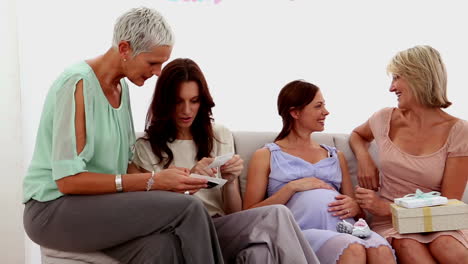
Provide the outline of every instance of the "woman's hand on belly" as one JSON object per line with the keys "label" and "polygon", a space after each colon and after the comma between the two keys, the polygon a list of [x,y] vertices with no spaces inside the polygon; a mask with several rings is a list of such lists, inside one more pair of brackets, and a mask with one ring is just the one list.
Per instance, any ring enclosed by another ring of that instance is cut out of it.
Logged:
{"label": "woman's hand on belly", "polygon": [[346,195],[340,194],[335,197],[336,200],[328,205],[329,207],[328,211],[332,213],[333,216],[337,216],[341,219],[350,218],[350,217],[354,217],[362,212],[360,207],[356,201],[352,198]]}
{"label": "woman's hand on belly", "polygon": [[304,178],[292,181],[287,184],[296,192],[299,192],[316,189],[324,189],[335,190],[333,187],[321,180],[314,177],[307,177],[309,178]]}

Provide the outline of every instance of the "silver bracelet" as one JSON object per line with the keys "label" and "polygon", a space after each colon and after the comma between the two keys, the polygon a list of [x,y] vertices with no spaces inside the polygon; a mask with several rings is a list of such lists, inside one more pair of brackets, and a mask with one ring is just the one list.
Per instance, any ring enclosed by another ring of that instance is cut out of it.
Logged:
{"label": "silver bracelet", "polygon": [[146,189],[146,191],[150,191],[155,181],[154,180],[155,171],[153,170],[151,173],[151,177],[147,180]]}
{"label": "silver bracelet", "polygon": [[122,182],[122,178],[121,174],[116,174],[115,176],[115,180],[116,190],[117,192],[121,192],[123,191]]}

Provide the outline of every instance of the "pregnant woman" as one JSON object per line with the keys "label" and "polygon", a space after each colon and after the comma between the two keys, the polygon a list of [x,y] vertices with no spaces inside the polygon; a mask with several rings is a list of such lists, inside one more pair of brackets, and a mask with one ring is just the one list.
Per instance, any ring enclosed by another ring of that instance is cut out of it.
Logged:
{"label": "pregnant woman", "polygon": [[362,211],[354,198],[352,185],[343,154],[332,147],[320,145],[311,138],[312,132],[323,131],[325,119],[329,113],[325,107],[325,102],[319,89],[315,85],[302,81],[293,81],[285,86],[281,91],[278,98],[278,111],[283,120],[283,129],[273,143],[269,143],[263,148],[256,151],[251,161],[248,173],[247,189],[244,201],[244,209],[275,204],[285,204],[292,212],[296,220],[318,257],[321,263],[395,263],[390,245],[378,234],[370,231],[367,238],[362,239],[350,234],[336,232],[336,226],[344,218],[349,224],[354,224],[354,217],[361,215]]}

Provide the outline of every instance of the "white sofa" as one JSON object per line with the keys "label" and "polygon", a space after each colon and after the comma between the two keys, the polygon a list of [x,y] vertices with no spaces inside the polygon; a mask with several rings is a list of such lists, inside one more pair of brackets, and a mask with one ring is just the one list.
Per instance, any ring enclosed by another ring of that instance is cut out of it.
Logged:
{"label": "white sofa", "polygon": [[[42,264],[82,264],[86,263],[90,264],[116,264],[118,262],[99,252],[87,253],[82,253],[62,252],[41,247]],[[265,144],[273,141],[277,134],[276,132],[233,132],[236,153],[240,155],[244,161],[245,168],[247,168],[251,157],[254,151],[264,146]],[[353,183],[356,184],[356,180],[357,166],[355,157],[348,144],[349,134],[343,134],[317,133],[312,135],[317,142],[335,147],[344,153],[346,158]],[[243,195],[245,190],[247,169],[244,170],[240,177],[240,187]],[[370,151],[377,164],[375,144],[371,144]],[[463,202],[468,203],[468,185],[463,197]]]}

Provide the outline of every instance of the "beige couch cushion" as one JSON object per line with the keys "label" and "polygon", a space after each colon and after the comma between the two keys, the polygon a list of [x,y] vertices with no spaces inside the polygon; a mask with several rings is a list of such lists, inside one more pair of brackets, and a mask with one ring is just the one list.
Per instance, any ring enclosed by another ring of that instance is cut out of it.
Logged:
{"label": "beige couch cushion", "polygon": [[119,262],[100,252],[79,253],[75,252],[68,252],[52,249],[41,247],[42,264],[119,264]]}

